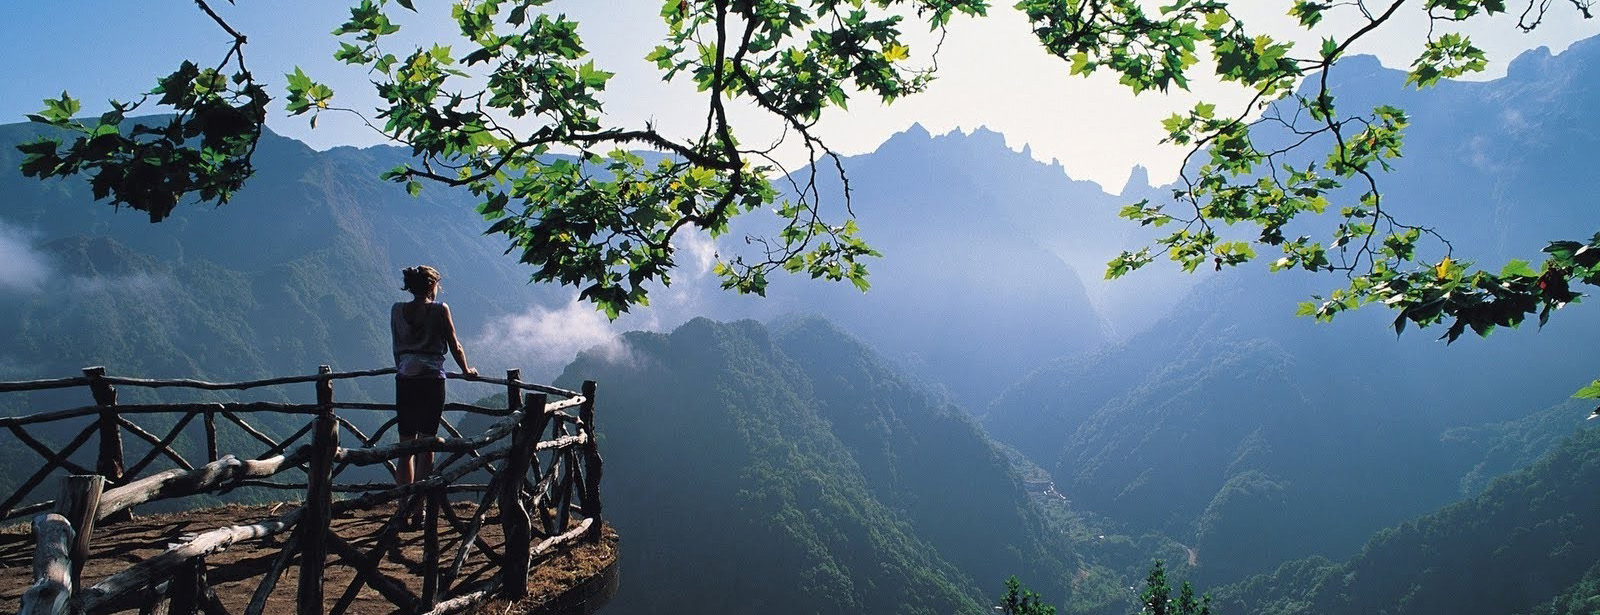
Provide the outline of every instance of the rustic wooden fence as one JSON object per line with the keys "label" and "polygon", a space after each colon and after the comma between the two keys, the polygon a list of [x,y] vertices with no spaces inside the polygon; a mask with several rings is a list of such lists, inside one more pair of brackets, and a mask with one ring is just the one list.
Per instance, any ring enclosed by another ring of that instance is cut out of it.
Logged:
{"label": "rustic wooden fence", "polygon": [[[483,433],[467,437],[446,420],[441,424],[448,437],[377,444],[397,421],[390,417],[369,435],[340,412],[394,412],[393,404],[336,402],[334,381],[394,374],[393,369],[337,373],[323,365],[318,374],[229,383],[114,377],[98,367],[84,369],[82,377],[0,383],[0,393],[87,386],[93,405],[0,419],[0,424],[44,463],[0,503],[0,520],[34,515],[34,582],[22,597],[21,613],[107,613],[138,608],[143,612],[222,614],[230,612],[206,583],[206,557],[236,544],[272,538],[278,549],[242,613],[260,615],[285,570],[298,561],[297,613],[344,613],[367,586],[404,613],[443,613],[463,611],[492,598],[519,599],[527,594],[530,570],[550,556],[601,536],[601,462],[594,431],[594,382],[584,382],[582,392],[522,382],[516,369],[501,379],[453,374],[449,377],[505,386],[508,404],[503,409],[451,403],[445,409],[497,418]],[[223,494],[242,486],[303,492],[302,504],[270,519],[184,536],[162,552],[88,585],[80,576],[98,523],[113,523],[137,504],[201,494]],[[167,387],[220,391],[307,384],[314,386],[316,403],[241,402],[118,404],[117,387]],[[421,595],[378,568],[414,506],[424,509]],[[409,485],[335,482],[350,467],[384,465],[392,472],[396,458],[426,452],[441,456],[432,475]],[[375,546],[365,552],[329,529],[331,519],[392,504],[394,511],[377,533]],[[331,552],[335,563],[356,569],[356,576],[329,609],[324,600],[324,572]],[[260,413],[306,417],[305,426],[278,440],[245,418]],[[218,433],[233,428],[265,448],[250,458],[218,453]],[[42,425],[72,421],[87,422],[65,445],[54,449],[30,431]],[[205,462],[191,461],[174,444],[195,419],[203,421]],[[462,566],[473,558],[484,558],[499,571],[487,579],[461,579]],[[478,535],[494,509],[505,539],[498,551]],[[24,503],[52,476],[59,476],[60,495],[53,500]],[[133,419],[150,414],[176,418],[160,437]],[[123,435],[143,440],[149,449],[129,466],[123,456]],[[445,505],[448,494],[478,493],[470,516]],[[441,522],[461,538],[453,554],[439,554]],[[98,447],[92,471],[79,451],[93,438]],[[285,482],[282,475],[297,468],[305,482]],[[488,474],[487,483],[468,484],[466,478]],[[171,467],[149,472],[157,463]]]}

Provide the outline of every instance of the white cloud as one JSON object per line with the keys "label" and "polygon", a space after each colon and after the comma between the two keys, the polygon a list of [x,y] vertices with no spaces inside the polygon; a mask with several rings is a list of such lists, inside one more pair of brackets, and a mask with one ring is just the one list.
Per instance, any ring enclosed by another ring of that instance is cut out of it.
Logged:
{"label": "white cloud", "polygon": [[717,248],[716,241],[704,232],[687,228],[674,237],[675,248],[690,256],[692,267],[684,267],[680,270],[688,271],[691,276],[696,279],[702,278],[712,270],[717,258]]}
{"label": "white cloud", "polygon": [[490,322],[472,343],[475,349],[511,364],[532,363],[545,366],[558,365],[571,361],[579,352],[593,348],[615,356],[623,356],[624,350],[613,324],[590,304],[575,301],[557,309],[535,306],[526,312],[502,316]]}
{"label": "white cloud", "polygon": [[0,292],[37,292],[50,275],[50,268],[44,256],[33,248],[30,237],[23,231],[0,222]]}

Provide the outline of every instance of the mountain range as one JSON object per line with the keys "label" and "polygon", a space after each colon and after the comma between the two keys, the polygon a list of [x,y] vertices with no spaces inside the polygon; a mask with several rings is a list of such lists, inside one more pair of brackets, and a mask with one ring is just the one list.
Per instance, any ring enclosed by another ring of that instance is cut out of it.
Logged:
{"label": "mountain range", "polygon": [[[1337,284],[1337,279],[1245,269],[1181,277],[1159,265],[1108,286],[1096,264],[1143,239],[1113,214],[1124,200],[1162,194],[1139,173],[1115,196],[982,130],[935,136],[915,125],[872,153],[845,159],[863,236],[886,255],[874,263],[871,293],[795,279],[776,280],[765,299],[726,296],[695,262],[657,295],[655,306],[610,325],[563,289],[531,285],[461,192],[428,188],[416,199],[377,177],[407,154],[389,147],[319,151],[268,133],[257,151],[258,176],[225,207],[182,206],[163,224],[93,203],[81,182],[21,179],[14,148],[0,149],[0,380],[61,377],[93,364],[123,375],[225,379],[383,366],[389,358],[381,315],[399,298],[398,269],[425,262],[437,266],[474,363],[487,372],[522,366],[530,379],[599,380],[608,510],[622,535],[625,582],[615,612],[985,612],[1005,575],[1014,574],[1079,613],[1124,613],[1149,559],[1162,556],[1242,612],[1436,612],[1564,611],[1599,579],[1580,533],[1600,514],[1583,494],[1594,433],[1576,431],[1587,409],[1564,399],[1595,375],[1589,353],[1600,331],[1587,303],[1564,308],[1543,331],[1505,331],[1445,347],[1425,331],[1395,337],[1382,309],[1369,308],[1321,325],[1292,316],[1294,303]],[[1600,227],[1586,199],[1600,188],[1587,169],[1600,129],[1593,116],[1600,41],[1588,40],[1557,56],[1530,51],[1500,80],[1405,91],[1401,74],[1356,57],[1337,66],[1344,106],[1396,101],[1414,116],[1405,156],[1380,184],[1399,217],[1435,224],[1461,254],[1488,261],[1535,257],[1543,242]],[[83,404],[65,395],[2,396],[7,415]],[[1516,593],[1516,600],[1482,601],[1443,574],[1466,557],[1480,589]],[[0,144],[28,141],[38,128],[0,125]],[[342,399],[386,399],[384,388],[341,388]],[[452,386],[452,397],[472,400],[493,390]]]}

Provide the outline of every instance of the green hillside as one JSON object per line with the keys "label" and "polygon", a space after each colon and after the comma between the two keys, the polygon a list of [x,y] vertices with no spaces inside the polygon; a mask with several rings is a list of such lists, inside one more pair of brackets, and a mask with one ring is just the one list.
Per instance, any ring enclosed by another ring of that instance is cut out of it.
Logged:
{"label": "green hillside", "polygon": [[1600,493],[1593,488],[1600,480],[1600,430],[1588,429],[1575,433],[1534,464],[1496,480],[1480,494],[1417,519],[1377,533],[1357,556],[1341,564],[1311,559],[1284,564],[1273,574],[1258,576],[1220,592],[1225,612],[1267,615],[1360,615],[1556,613],[1593,612],[1583,606],[1593,600],[1595,554],[1600,547]]}
{"label": "green hillside", "polygon": [[1227,312],[1213,307],[1227,287],[1211,283],[1202,288],[1212,299],[1191,301],[1192,311],[1176,315],[1123,344],[1047,366],[1011,388],[990,407],[984,423],[996,439],[1013,446],[1050,472],[1058,489],[1077,507],[1118,523],[1132,536],[1154,531],[1194,548],[1197,580],[1210,586],[1274,568],[1286,559],[1320,553],[1349,555],[1374,531],[1412,515],[1424,513],[1458,497],[1458,480],[1475,453],[1471,447],[1445,448],[1428,416],[1398,411],[1401,406],[1361,386],[1337,386],[1298,346],[1233,326]]}
{"label": "green hillside", "polygon": [[885,367],[876,355],[823,320],[805,319],[779,325],[773,333],[751,321],[723,324],[697,318],[669,334],[630,332],[620,353],[585,352],[557,383],[596,378],[601,383],[599,428],[607,456],[607,509],[626,541],[622,557],[629,579],[613,608],[626,613],[729,612],[798,613],[987,613],[990,593],[1004,575],[1017,570],[1055,596],[1065,596],[1082,563],[1062,538],[1052,538],[1007,462],[966,416]]}

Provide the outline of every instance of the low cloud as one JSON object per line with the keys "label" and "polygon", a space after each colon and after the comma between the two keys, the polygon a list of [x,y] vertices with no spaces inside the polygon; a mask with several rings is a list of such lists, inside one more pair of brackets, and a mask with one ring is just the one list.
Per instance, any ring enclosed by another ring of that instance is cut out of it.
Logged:
{"label": "low cloud", "polygon": [[67,298],[89,295],[139,293],[157,296],[176,287],[177,283],[169,274],[140,272],[126,275],[101,275],[85,276],[68,274],[53,266],[49,257],[34,246],[35,235],[25,230],[0,221],[0,297],[46,293]]}
{"label": "low cloud", "polygon": [[613,357],[625,356],[625,349],[619,338],[617,327],[590,304],[575,301],[557,309],[535,306],[527,312],[502,316],[490,322],[471,343],[482,352],[512,365],[520,365],[530,362],[541,366],[563,365],[571,360],[580,352],[592,349]]}
{"label": "low cloud", "polygon": [[22,230],[0,222],[0,292],[18,292],[29,293],[38,292],[51,275],[51,270],[44,256],[35,250],[29,235]]}
{"label": "low cloud", "polygon": [[687,254],[690,258],[692,266],[684,267],[694,279],[702,278],[712,270],[717,258],[717,246],[715,240],[702,231],[693,231],[686,229],[675,237],[675,248]]}
{"label": "low cloud", "polygon": [[44,293],[54,297],[67,298],[104,294],[144,294],[154,297],[176,290],[180,284],[170,273],[135,272],[128,274],[111,275],[97,274],[87,276],[71,273],[52,263],[50,256],[35,247],[36,234],[0,221],[0,297]]}

